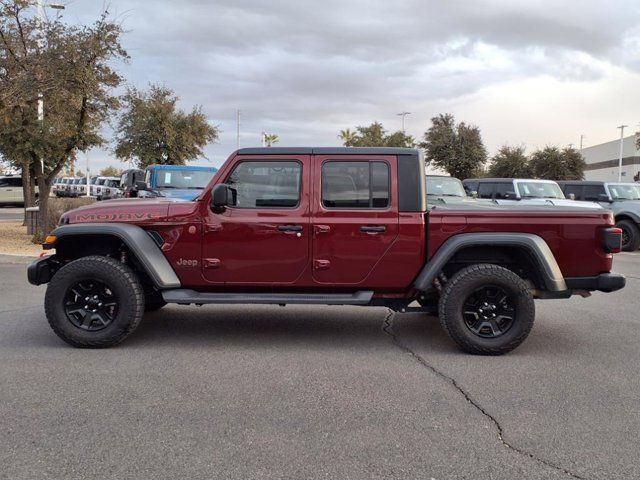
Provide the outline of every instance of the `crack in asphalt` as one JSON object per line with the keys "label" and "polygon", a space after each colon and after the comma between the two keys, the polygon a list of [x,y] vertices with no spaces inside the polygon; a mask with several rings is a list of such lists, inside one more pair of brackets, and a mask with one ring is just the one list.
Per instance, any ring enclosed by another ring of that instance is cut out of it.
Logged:
{"label": "crack in asphalt", "polygon": [[585,477],[583,477],[567,469],[535,455],[509,443],[504,437],[504,428],[493,415],[487,412],[478,402],[471,398],[470,394],[463,388],[458,383],[454,378],[447,375],[431,365],[420,355],[407,346],[400,342],[398,336],[394,333],[392,325],[392,320],[394,316],[394,312],[390,310],[384,320],[382,329],[384,333],[388,335],[396,346],[408,353],[420,364],[442,379],[451,384],[464,398],[469,403],[491,422],[496,427],[498,440],[508,449],[521,455],[529,458],[538,463],[563,473],[572,478],[580,480],[589,480]]}

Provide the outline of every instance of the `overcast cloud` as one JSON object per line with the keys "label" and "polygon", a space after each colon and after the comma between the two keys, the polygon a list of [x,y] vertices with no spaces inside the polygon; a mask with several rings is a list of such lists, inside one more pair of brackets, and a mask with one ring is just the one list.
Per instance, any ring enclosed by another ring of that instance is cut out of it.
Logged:
{"label": "overcast cloud", "polygon": [[[397,111],[413,112],[407,119],[407,132],[419,138],[429,125],[431,116],[449,111],[459,119],[479,125],[490,152],[505,143],[525,145],[529,150],[549,144],[578,144],[581,133],[586,135],[586,145],[614,139],[620,122],[637,128],[640,117],[640,3],[636,1],[541,1],[501,0],[467,1],[443,0],[371,1],[155,0],[110,0],[109,10],[128,30],[123,40],[132,62],[119,68],[131,84],[144,88],[149,82],[161,82],[179,94],[183,108],[202,105],[211,122],[222,129],[219,142],[206,148],[206,155],[216,167],[235,149],[235,110],[242,109],[241,146],[259,146],[261,130],[279,135],[279,146],[339,146],[338,133],[342,128],[380,121],[391,131],[401,128]],[[70,22],[89,22],[101,12],[103,1],[71,0],[63,14]],[[91,152],[92,169],[117,163],[107,150]]]}

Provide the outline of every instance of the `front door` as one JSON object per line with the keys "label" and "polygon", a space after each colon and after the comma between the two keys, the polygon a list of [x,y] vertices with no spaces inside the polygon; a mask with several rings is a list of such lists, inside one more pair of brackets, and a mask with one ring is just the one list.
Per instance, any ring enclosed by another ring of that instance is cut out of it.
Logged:
{"label": "front door", "polygon": [[397,158],[392,156],[315,156],[314,164],[313,229],[312,264],[313,278],[317,283],[349,286],[354,286],[364,281],[397,237],[399,227],[397,181]]}
{"label": "front door", "polygon": [[311,161],[309,156],[266,156],[259,158],[252,156],[238,156],[221,175],[221,181],[231,187],[233,194],[228,207],[222,213],[214,213],[209,209],[203,225],[203,277],[210,283],[234,285],[251,284],[266,286],[292,284],[303,274],[309,260],[310,232],[309,200],[310,194]]}

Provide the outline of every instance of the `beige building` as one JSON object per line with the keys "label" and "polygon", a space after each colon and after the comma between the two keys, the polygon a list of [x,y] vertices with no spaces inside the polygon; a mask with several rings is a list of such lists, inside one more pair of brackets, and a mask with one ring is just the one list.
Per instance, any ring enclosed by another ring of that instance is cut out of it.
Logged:
{"label": "beige building", "polygon": [[[585,171],[585,179],[593,181],[618,181],[620,141],[619,139],[597,145],[583,148],[581,152],[584,157],[587,164]],[[637,148],[637,140],[639,133],[623,138],[623,149],[622,174],[621,181],[626,182],[631,182],[640,180],[640,149]]]}

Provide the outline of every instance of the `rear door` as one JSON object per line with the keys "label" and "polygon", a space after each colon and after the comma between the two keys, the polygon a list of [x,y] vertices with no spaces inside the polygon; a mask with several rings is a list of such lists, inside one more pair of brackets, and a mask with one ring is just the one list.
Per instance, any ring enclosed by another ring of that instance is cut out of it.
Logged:
{"label": "rear door", "polygon": [[312,241],[312,269],[314,281],[322,284],[345,285],[356,285],[364,281],[397,237],[399,228],[397,182],[397,159],[393,156],[319,155],[314,157],[314,193],[312,203],[313,236]]}

